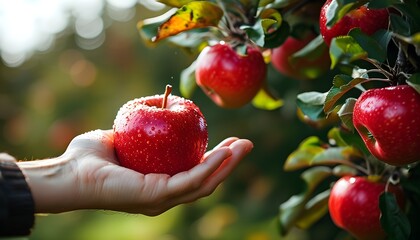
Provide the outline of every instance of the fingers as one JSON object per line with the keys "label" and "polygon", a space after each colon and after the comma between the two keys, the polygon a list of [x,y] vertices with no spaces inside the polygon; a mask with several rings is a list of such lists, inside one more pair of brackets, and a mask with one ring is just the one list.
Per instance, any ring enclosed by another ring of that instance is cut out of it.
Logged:
{"label": "fingers", "polygon": [[229,146],[234,142],[238,140],[240,138],[234,137],[231,137],[227,138],[214,147],[213,150],[216,149],[217,149],[224,146]]}
{"label": "fingers", "polygon": [[206,158],[205,158],[203,162],[195,167],[188,171],[182,172],[172,177],[168,183],[168,191],[171,193],[182,193],[193,190],[199,187],[203,181],[211,175],[222,163],[225,159],[229,158],[232,154],[231,150],[227,147],[221,147],[211,152]]}
{"label": "fingers", "polygon": [[[205,179],[204,176],[198,177],[195,178],[200,179],[204,179],[201,181],[194,181],[188,178],[188,176],[184,179],[180,179],[178,189],[186,190],[189,187],[194,187],[189,194],[184,194],[179,196],[179,198],[174,199],[173,205],[195,201],[196,199],[210,195],[216,188],[234,169],[243,158],[252,150],[253,146],[252,142],[248,140],[240,139],[234,141],[229,147],[232,154],[218,164],[212,166],[211,170],[215,170],[210,174],[208,174],[210,170],[206,172]],[[207,161],[211,164],[212,159],[211,161]],[[183,183],[184,180],[188,181]],[[190,185],[188,182],[191,180]],[[179,186],[185,186],[183,188]],[[218,162],[221,160],[219,158]],[[213,168],[216,166],[216,169]]]}
{"label": "fingers", "polygon": [[232,156],[221,164],[221,165],[207,180],[200,190],[201,190],[200,194],[207,195],[211,194],[220,183],[224,181],[227,177],[235,168],[242,159],[248,154],[249,154],[253,147],[252,141],[241,139],[234,142],[230,147],[232,152]]}
{"label": "fingers", "polygon": [[209,151],[204,154],[204,159],[208,157],[208,155],[212,153],[213,151],[222,147],[228,146],[238,139],[237,137],[230,137],[228,138],[227,138],[214,147],[213,149]]}

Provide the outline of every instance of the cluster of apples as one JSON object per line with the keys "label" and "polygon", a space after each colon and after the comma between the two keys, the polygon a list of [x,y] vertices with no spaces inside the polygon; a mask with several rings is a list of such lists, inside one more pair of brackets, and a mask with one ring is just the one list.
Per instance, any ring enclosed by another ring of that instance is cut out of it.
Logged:
{"label": "cluster of apples", "polygon": [[[420,160],[420,116],[418,112],[420,108],[420,94],[411,86],[405,84],[401,85],[370,89],[364,91],[355,103],[353,111],[353,124],[371,154],[384,163],[399,167],[414,163]],[[335,224],[349,232],[358,239],[385,239],[386,235],[381,226],[380,220],[379,197],[385,191],[393,193],[399,206],[402,210],[405,205],[405,197],[401,187],[390,184],[388,188],[380,177],[372,176],[357,176],[353,177],[347,176],[338,180],[332,187],[329,200],[329,209],[331,217]],[[362,6],[349,12],[331,27],[327,27],[327,11],[334,1],[327,0],[321,10],[320,21],[320,32],[326,44],[330,45],[333,38],[347,34],[351,29],[356,27],[366,34],[371,35],[379,30],[388,28],[389,20],[389,9],[372,9]]]}

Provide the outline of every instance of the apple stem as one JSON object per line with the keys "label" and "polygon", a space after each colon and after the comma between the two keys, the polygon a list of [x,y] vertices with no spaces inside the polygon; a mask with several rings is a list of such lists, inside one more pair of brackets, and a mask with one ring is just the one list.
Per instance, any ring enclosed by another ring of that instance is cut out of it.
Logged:
{"label": "apple stem", "polygon": [[162,102],[162,108],[166,108],[167,106],[167,101],[168,97],[170,94],[172,90],[172,86],[168,84],[169,85],[166,85],[164,96]]}

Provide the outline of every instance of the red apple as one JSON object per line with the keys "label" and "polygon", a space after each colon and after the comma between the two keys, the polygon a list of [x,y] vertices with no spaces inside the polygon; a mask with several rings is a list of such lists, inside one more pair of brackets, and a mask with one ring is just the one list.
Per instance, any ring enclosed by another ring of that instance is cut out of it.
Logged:
{"label": "red apple", "polygon": [[[379,196],[385,191],[385,183],[373,181],[366,177],[357,177],[345,176],[338,180],[332,187],[328,203],[330,215],[335,225],[347,231],[353,235],[358,239],[364,239],[368,240],[377,239],[385,239],[385,233],[381,226],[380,221]],[[403,208],[405,204],[405,199],[403,191],[399,186],[389,185],[388,192],[395,194],[398,205]]]}
{"label": "red apple", "polygon": [[248,47],[246,55],[240,55],[229,45],[225,43],[218,43],[220,44],[205,48],[197,59],[196,72],[196,82],[211,99],[219,106],[226,108],[238,108],[250,102],[261,88],[266,76],[266,65],[260,51],[256,48]]}
{"label": "red apple", "polygon": [[415,91],[415,89],[407,85],[401,85],[399,86],[387,87],[367,90],[359,97],[354,106],[353,119],[354,126],[361,136],[367,147],[374,156],[383,161],[391,165],[400,166],[412,163],[420,160],[420,94]]}
{"label": "red apple", "polygon": [[317,36],[311,33],[304,36],[301,40],[293,37],[288,37],[283,44],[279,47],[273,49],[271,57],[271,61],[275,69],[281,73],[289,77],[296,79],[304,80],[316,78],[329,69],[331,63],[328,50],[326,46],[324,50],[317,55],[310,58],[300,58],[293,62],[291,56],[303,48]]}
{"label": "red apple", "polygon": [[153,173],[162,173],[171,175],[188,170],[201,162],[204,153],[207,147],[208,139],[207,125],[205,119],[200,110],[192,101],[173,95],[169,95],[170,87],[168,87],[164,95],[158,95],[139,98],[129,101],[120,108],[114,122],[114,144],[118,160],[122,166],[135,170],[144,174]]}
{"label": "red apple", "polygon": [[327,27],[327,16],[332,13],[329,12],[331,11],[330,7],[336,0],[327,0],[321,9],[320,18],[320,32],[328,46],[330,45],[332,38],[343,35],[347,35],[350,30],[354,28],[360,28],[362,32],[366,34],[371,35],[380,29],[387,29],[389,22],[389,13],[387,9],[369,9],[364,5],[358,8],[351,11],[344,16],[337,22],[331,27]]}

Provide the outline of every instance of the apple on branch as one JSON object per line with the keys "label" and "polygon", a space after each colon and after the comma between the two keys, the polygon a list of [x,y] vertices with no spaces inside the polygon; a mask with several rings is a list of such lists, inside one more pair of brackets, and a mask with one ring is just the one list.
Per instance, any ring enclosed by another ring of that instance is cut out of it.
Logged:
{"label": "apple on branch", "polygon": [[401,85],[382,88],[370,89],[362,93],[360,97],[356,101],[353,112],[353,123],[366,145],[372,154],[380,160],[389,164],[397,166],[403,166],[420,160],[420,95],[415,89],[408,85]]}
{"label": "apple on branch", "polygon": [[266,77],[267,66],[261,53],[257,48],[247,46],[246,55],[239,54],[227,43],[222,42],[213,46],[204,48],[197,60],[196,73],[195,73],[197,85],[219,106],[226,108],[239,108],[251,101],[262,87]]}
{"label": "apple on branch", "polygon": [[118,160],[122,166],[126,167],[144,174],[153,173],[162,173],[171,175],[188,170],[200,163],[207,147],[208,141],[208,132],[205,118],[198,107],[191,101],[178,96],[170,95],[172,86],[168,85],[164,95],[158,95],[139,98],[129,101],[120,108],[114,121],[114,144]]}
{"label": "apple on branch", "polygon": [[322,74],[329,70],[331,63],[328,48],[325,47],[322,52],[318,53],[316,56],[306,57],[302,57],[297,59],[293,59],[293,55],[301,50],[314,39],[316,38],[316,35],[310,32],[301,38],[297,38],[289,36],[282,45],[272,50],[271,61],[274,68],[284,75],[290,77],[294,79],[303,80],[313,79],[318,77]]}
{"label": "apple on branch", "polygon": [[330,216],[335,224],[339,227],[346,230],[358,239],[362,240],[385,239],[385,232],[382,227],[380,221],[379,196],[385,191],[392,193],[396,198],[399,207],[402,208],[405,206],[405,198],[403,190],[400,186],[391,184],[386,188],[386,184],[382,182],[374,176],[365,177],[359,176],[354,177],[350,176],[346,176],[339,179],[332,187],[328,203]]}
{"label": "apple on branch", "polygon": [[370,35],[381,29],[387,29],[389,24],[389,14],[388,9],[371,9],[364,5],[352,10],[345,15],[340,19],[331,27],[327,26],[328,17],[333,13],[335,4],[337,0],[327,0],[321,9],[319,25],[320,25],[320,32],[325,41],[327,45],[330,45],[331,41],[334,37],[340,36],[347,35],[350,30],[354,28],[360,28],[365,34]]}

